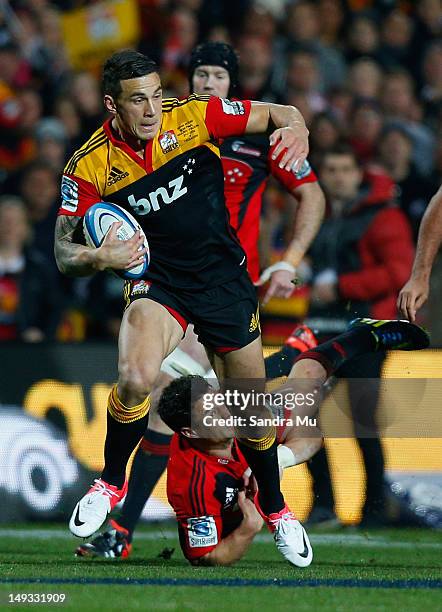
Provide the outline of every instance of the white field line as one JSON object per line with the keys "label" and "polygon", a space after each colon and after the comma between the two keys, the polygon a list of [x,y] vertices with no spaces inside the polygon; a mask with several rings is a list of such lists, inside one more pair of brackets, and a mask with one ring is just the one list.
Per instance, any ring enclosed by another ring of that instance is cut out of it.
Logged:
{"label": "white field line", "polygon": [[[380,548],[415,549],[423,548],[432,549],[442,549],[442,541],[438,542],[408,542],[394,541],[378,536],[372,538],[356,534],[340,535],[342,534],[312,534],[308,536],[313,544],[318,545],[356,546],[370,548]],[[26,529],[0,528],[0,538],[20,538],[24,539],[29,538],[44,540],[54,538],[66,540],[71,540],[73,545],[77,544],[82,540],[71,535],[67,529]],[[147,532],[136,533],[135,538],[136,541],[146,541],[177,538],[177,533],[175,530],[167,529],[159,529],[155,532]],[[270,534],[262,533],[255,537],[256,542],[269,542],[273,539]]]}

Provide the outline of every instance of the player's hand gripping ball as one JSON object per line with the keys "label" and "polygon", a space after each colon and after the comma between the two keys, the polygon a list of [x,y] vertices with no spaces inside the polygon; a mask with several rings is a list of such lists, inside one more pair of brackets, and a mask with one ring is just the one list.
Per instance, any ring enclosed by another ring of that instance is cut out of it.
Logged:
{"label": "player's hand gripping ball", "polygon": [[121,207],[115,204],[101,202],[94,205],[88,209],[84,217],[83,228],[86,244],[92,248],[96,248],[100,247],[102,242],[113,223],[119,222],[123,223],[116,233],[119,240],[127,240],[133,237],[138,230],[143,238],[143,246],[146,250],[143,262],[129,270],[113,270],[118,276],[129,280],[142,278],[144,274],[147,270],[150,262],[150,256],[148,243],[144,232],[139,224],[133,216]]}

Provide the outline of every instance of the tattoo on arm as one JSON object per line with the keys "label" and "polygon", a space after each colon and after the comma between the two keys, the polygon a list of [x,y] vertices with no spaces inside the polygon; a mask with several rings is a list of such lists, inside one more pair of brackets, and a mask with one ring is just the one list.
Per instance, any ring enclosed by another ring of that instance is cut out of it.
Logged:
{"label": "tattoo on arm", "polygon": [[57,219],[55,229],[55,234],[54,253],[58,268],[63,273],[69,276],[85,276],[93,274],[96,271],[92,264],[91,258],[87,256],[92,250],[80,243],[82,217],[61,215]]}

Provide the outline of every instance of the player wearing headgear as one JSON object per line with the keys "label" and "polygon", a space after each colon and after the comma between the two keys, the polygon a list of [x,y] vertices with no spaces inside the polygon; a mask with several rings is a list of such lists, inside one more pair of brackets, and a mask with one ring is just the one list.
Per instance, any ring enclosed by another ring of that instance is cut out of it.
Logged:
{"label": "player wearing headgear", "polygon": [[[246,133],[265,132],[271,124],[277,128],[269,135],[276,155],[282,154],[281,164],[288,170],[301,168],[308,151],[308,133],[301,114],[293,107],[192,95],[185,100],[163,99],[158,69],[147,57],[134,51],[126,50],[115,54],[106,62],[103,75],[104,103],[111,117],[69,161],[64,172],[60,213],[56,224],[55,255],[60,271],[72,275],[87,275],[106,268],[131,269],[143,259],[142,239],[136,235],[128,241],[118,241],[115,224],[98,249],[83,246],[79,237],[82,217],[92,204],[106,199],[130,211],[137,219],[148,238],[151,252],[151,264],[142,281],[126,283],[125,294],[127,305],[122,322],[119,341],[119,378],[109,397],[104,469],[101,477],[75,507],[69,528],[76,536],[87,537],[99,528],[111,510],[126,493],[125,472],[128,458],[145,431],[151,391],[165,356],[177,346],[188,324],[193,322],[200,341],[217,355],[229,378],[265,379],[256,295],[246,271],[246,256],[228,222],[223,193],[224,176],[214,140]],[[284,529],[278,547],[287,558],[300,537],[289,521],[290,514],[280,490],[274,430],[268,427],[239,442],[260,486],[260,503],[268,519]]]}
{"label": "player wearing headgear", "polygon": [[[275,145],[271,145],[266,134],[246,134],[242,136],[223,139],[220,145],[221,158],[224,172],[224,189],[230,220],[247,255],[247,265],[250,276],[255,285],[269,281],[269,286],[262,303],[273,297],[289,297],[293,291],[292,280],[297,268],[318,230],[325,210],[325,199],[316,177],[307,160],[297,171],[289,171],[280,165],[281,159],[275,152]],[[270,175],[275,178],[297,199],[297,209],[293,237],[280,261],[260,273],[258,249],[259,227],[263,193]],[[209,42],[197,46],[191,54],[188,72],[190,91],[222,97],[236,98],[239,89],[238,76],[239,71],[237,54],[230,45],[218,42]]]}

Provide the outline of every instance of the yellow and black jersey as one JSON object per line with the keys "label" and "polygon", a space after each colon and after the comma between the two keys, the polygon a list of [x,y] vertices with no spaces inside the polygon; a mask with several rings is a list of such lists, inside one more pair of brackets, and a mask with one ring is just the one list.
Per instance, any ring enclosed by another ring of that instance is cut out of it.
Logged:
{"label": "yellow and black jersey", "polygon": [[240,275],[245,265],[244,253],[230,227],[224,199],[224,177],[218,149],[214,143],[217,139],[244,133],[251,108],[250,102],[225,100],[214,97],[193,95],[184,100],[164,99],[161,127],[157,136],[146,144],[143,160],[114,131],[109,120],[72,156],[65,168],[62,183],[62,201],[59,214],[81,216],[96,202],[105,201],[120,205],[135,216],[148,237],[151,254],[151,263],[144,278],[167,286],[190,290],[219,285]]}

